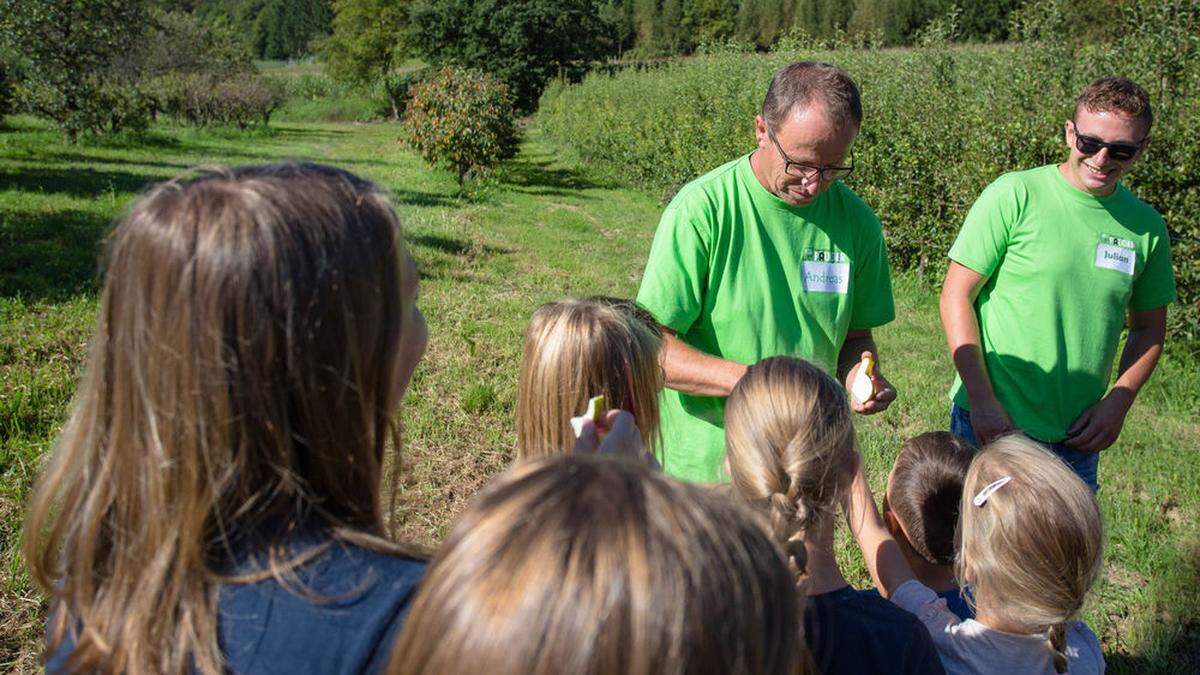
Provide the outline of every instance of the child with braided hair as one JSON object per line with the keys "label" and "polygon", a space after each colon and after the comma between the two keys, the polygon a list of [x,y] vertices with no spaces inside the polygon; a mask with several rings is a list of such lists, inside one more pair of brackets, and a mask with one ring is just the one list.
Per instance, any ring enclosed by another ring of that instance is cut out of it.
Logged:
{"label": "child with braided hair", "polygon": [[1098,639],[1086,625],[1076,619],[1101,568],[1103,524],[1093,493],[1069,466],[1035,442],[1018,434],[991,442],[972,462],[963,487],[960,522],[961,541],[956,566],[959,582],[972,588],[977,619],[961,620],[946,608],[946,601],[916,579],[908,563],[877,512],[865,479],[860,472],[852,488],[851,525],[878,588],[899,606],[915,614],[928,627],[948,673],[1104,673],[1105,665]]}
{"label": "child with braided hair", "polygon": [[805,611],[805,638],[819,671],[827,675],[843,673],[940,673],[944,672],[927,630],[917,619],[881,598],[863,595],[849,585],[839,569],[833,546],[835,519],[860,463],[845,388],[816,366],[799,358],[770,357],[750,367],[731,393],[726,405],[725,420],[728,468],[735,494],[768,518],[773,537],[787,551],[802,591],[808,596]]}

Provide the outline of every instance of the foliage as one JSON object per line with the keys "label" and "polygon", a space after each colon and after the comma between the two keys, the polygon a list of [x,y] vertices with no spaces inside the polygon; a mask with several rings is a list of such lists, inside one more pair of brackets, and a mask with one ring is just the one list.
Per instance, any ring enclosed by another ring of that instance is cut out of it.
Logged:
{"label": "foliage", "polygon": [[160,78],[157,83],[164,111],[194,125],[224,124],[235,125],[241,130],[255,124],[268,125],[271,116],[285,101],[284,91],[273,81],[253,73],[239,73],[223,76],[206,73],[183,73]]}
{"label": "foliage", "polygon": [[397,79],[396,70],[406,57],[409,50],[405,32],[408,25],[409,0],[335,0],[333,6],[332,34],[323,44],[324,55],[331,75],[338,81],[361,86],[381,85],[389,98],[393,118],[398,119],[403,111],[403,97],[407,90],[402,79]]}
{"label": "foliage", "polygon": [[591,61],[603,56],[609,45],[605,38],[609,29],[602,23],[596,0],[415,0],[410,13],[411,41],[434,64],[452,64],[493,73],[509,86],[520,111],[531,111],[547,82],[556,77],[574,78],[582,74]]}
{"label": "foliage", "polygon": [[223,29],[239,38],[244,49],[259,59],[295,59],[311,54],[314,41],[330,33],[332,15],[331,0],[216,0],[207,2],[171,2],[167,5],[192,12],[211,27]]}
{"label": "foliage", "polygon": [[[623,35],[628,31],[633,37],[630,44],[621,43],[621,51],[632,48],[635,54],[643,57],[691,53],[702,44],[720,43],[733,38],[739,43],[752,44],[764,51],[772,48],[785,36],[796,33],[818,40],[849,41],[853,35],[870,36],[865,39],[890,45],[910,45],[926,24],[956,8],[960,15],[960,39],[976,41],[1004,40],[1008,37],[1009,15],[1022,4],[1022,0],[629,0],[603,3],[605,20]],[[1068,0],[1081,6],[1084,0]]]}
{"label": "foliage", "polygon": [[0,122],[2,122],[5,115],[9,114],[12,110],[12,96],[13,82],[15,74],[4,53],[0,50]]}
{"label": "foliage", "polygon": [[191,73],[206,72],[224,74],[253,70],[251,56],[238,37],[232,35],[226,27],[210,27],[192,14],[179,10],[166,10],[155,8],[150,11],[147,27],[137,43],[125,46],[124,50],[115,57],[113,70],[126,80],[149,79],[172,73]]}
{"label": "foliage", "polygon": [[[848,183],[872,206],[884,224],[893,265],[940,274],[948,249],[967,210],[985,186],[1002,173],[1060,161],[1065,155],[1062,127],[1080,87],[1098,77],[1120,73],[1141,82],[1151,93],[1156,113],[1153,145],[1127,181],[1131,189],[1163,213],[1170,227],[1180,300],[1170,313],[1173,334],[1200,340],[1200,103],[1200,0],[1140,0],[1121,9],[1120,41],[1077,46],[1053,38],[1063,12],[1043,6],[1037,23],[1026,13],[1017,27],[1030,43],[968,50],[944,44],[959,29],[948,19],[926,34],[927,47],[895,52],[846,51],[702,57],[647,70],[590,75],[580,85],[554,88],[544,96],[537,123],[553,138],[574,148],[580,156],[637,185],[669,195],[685,182],[753,148],[752,123],[773,70],[796,58],[820,58],[847,68],[863,90],[866,120],[855,146],[856,168]],[[1049,7],[1064,0],[1038,0]]]}
{"label": "foliage", "polygon": [[[26,105],[56,122],[71,143],[85,130],[120,129],[127,121],[141,125],[146,101],[136,93],[132,83],[120,80],[112,71],[116,57],[140,40],[149,25],[148,5],[139,0],[0,0],[0,38],[25,62],[21,93]],[[114,110],[112,106],[129,105],[128,109]]]}
{"label": "foliage", "polygon": [[466,177],[480,175],[515,153],[517,141],[511,97],[507,85],[490,75],[478,70],[445,67],[415,86],[405,116],[404,129],[407,142],[430,164],[446,166],[455,172],[461,186]]}

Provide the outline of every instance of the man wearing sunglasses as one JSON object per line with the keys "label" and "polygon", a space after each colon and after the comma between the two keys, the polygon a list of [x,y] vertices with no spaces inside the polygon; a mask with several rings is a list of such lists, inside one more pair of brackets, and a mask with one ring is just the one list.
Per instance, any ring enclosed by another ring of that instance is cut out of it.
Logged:
{"label": "man wearing sunglasses", "polygon": [[[684,186],[662,214],[637,299],[664,327],[663,366],[667,381],[660,405],[666,471],[680,478],[705,482],[728,480],[721,468],[725,452],[723,421],[724,400],[750,364],[774,355],[802,356],[848,384],[853,382],[864,355],[877,355],[870,330],[895,318],[891,282],[880,223],[869,207],[841,181],[854,169],[852,145],[862,121],[858,88],[842,70],[827,64],[802,61],[777,71],[768,88],[761,115],[755,118],[757,148]],[[852,407],[862,415],[886,409],[897,393],[875,366],[871,394],[863,400],[850,396]]]}
{"label": "man wearing sunglasses", "polygon": [[[1167,230],[1161,216],[1118,182],[1136,163],[1148,145],[1152,119],[1149,97],[1143,88],[1126,78],[1104,78],[1084,88],[1064,129],[1070,156],[1062,164],[1006,174],[989,186],[971,209],[949,254],[951,260],[941,295],[941,316],[958,375],[952,391],[951,430],[976,443],[1018,430],[1048,445],[1096,491],[1099,452],[1115,443],[1135,396],[1153,372],[1165,340],[1166,308],[1176,297]],[[1112,389],[1108,385],[1120,337],[1127,320],[1129,332]]]}

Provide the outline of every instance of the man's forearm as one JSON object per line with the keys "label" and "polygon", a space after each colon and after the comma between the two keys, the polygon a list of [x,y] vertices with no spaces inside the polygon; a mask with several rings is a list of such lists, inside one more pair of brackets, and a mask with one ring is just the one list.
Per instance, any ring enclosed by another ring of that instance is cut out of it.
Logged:
{"label": "man's forearm", "polygon": [[707,396],[728,396],[747,369],[746,365],[723,359],[700,351],[678,339],[672,332],[664,331],[662,352],[662,363],[665,374],[666,386],[688,394]]}
{"label": "man's forearm", "polygon": [[942,293],[940,312],[952,360],[972,403],[990,404],[996,401],[994,392],[987,373],[982,351],[978,323],[971,300],[968,295]]}
{"label": "man's forearm", "polygon": [[1165,332],[1154,327],[1147,327],[1130,331],[1121,357],[1117,379],[1113,389],[1127,389],[1133,398],[1151,376],[1161,355],[1165,338]]}

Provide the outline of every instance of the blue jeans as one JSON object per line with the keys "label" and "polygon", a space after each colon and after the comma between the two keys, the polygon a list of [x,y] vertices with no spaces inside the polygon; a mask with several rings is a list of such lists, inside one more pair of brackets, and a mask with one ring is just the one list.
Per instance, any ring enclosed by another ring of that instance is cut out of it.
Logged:
{"label": "blue jeans", "polygon": [[[1094,493],[1098,492],[1098,464],[1100,453],[1086,452],[1080,451],[1060,443],[1047,443],[1043,441],[1039,441],[1072,468]],[[972,426],[969,411],[953,403],[950,414],[950,431],[977,446],[979,445]]]}

